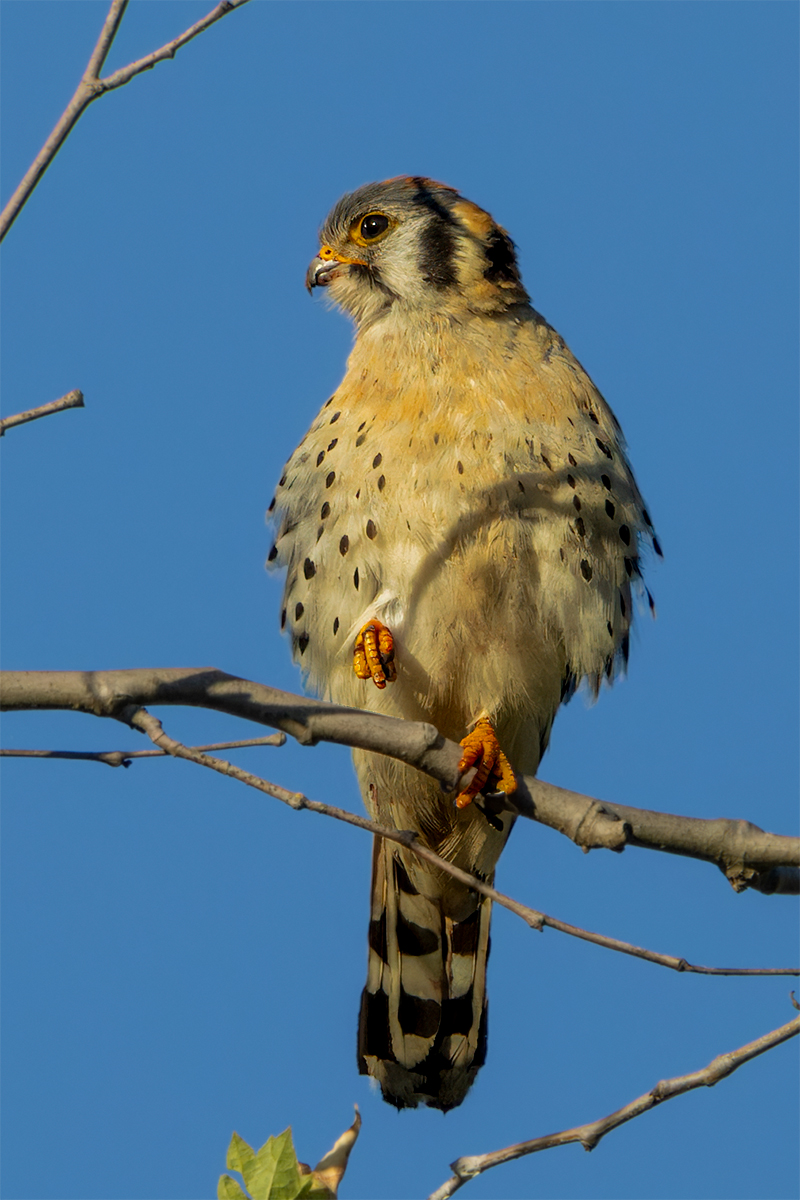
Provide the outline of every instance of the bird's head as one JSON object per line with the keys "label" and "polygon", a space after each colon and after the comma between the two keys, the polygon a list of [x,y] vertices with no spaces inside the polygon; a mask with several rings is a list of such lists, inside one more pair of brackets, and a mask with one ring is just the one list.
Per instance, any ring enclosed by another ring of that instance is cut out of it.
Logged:
{"label": "bird's head", "polygon": [[521,281],[513,242],[489,214],[445,185],[420,177],[402,177],[367,185],[341,198],[320,229],[320,249],[308,268],[307,288],[326,287],[331,298],[353,318],[359,328],[372,323],[393,307],[452,316],[474,313],[498,314],[529,300]]}

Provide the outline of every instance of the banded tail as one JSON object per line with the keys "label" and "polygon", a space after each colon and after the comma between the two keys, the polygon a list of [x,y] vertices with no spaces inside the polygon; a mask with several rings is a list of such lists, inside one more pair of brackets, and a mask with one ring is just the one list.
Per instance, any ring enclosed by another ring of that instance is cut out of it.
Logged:
{"label": "banded tail", "polygon": [[491,901],[465,889],[457,921],[443,911],[443,896],[426,896],[417,889],[404,862],[404,851],[378,838],[374,841],[367,983],[362,995],[358,1037],[358,1071],[378,1080],[385,1100],[401,1109],[422,1103],[446,1111],[460,1104],[485,1060],[487,1020],[486,969],[490,945]]}

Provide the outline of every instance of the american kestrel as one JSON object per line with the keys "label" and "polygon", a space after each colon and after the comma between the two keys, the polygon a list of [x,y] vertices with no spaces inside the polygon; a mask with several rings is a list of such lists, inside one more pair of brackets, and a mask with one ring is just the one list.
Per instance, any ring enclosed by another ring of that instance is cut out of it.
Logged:
{"label": "american kestrel", "polygon": [[[425,846],[489,883],[514,819],[482,808],[479,790],[514,790],[513,771],[535,774],[560,704],[585,680],[593,694],[626,663],[635,591],[641,590],[640,547],[659,547],[625,453],[621,431],[612,411],[559,335],[529,303],[509,236],[486,212],[449,187],[422,177],[402,177],[362,187],[338,201],[322,228],[320,249],[308,268],[307,286],[322,289],[353,319],[357,335],[344,378],[287,464],[272,504],[277,536],[268,561],[287,569],[282,617],[297,660],[317,694],[336,703],[429,723],[464,746],[462,769],[478,764],[474,784],[454,800],[434,781],[391,758],[355,750],[354,762],[367,811],[384,826],[416,830]],[[367,981],[362,997],[358,1037],[358,1069],[379,1081],[385,1099],[401,1109],[423,1103],[445,1110],[461,1103],[485,1058],[490,902],[395,844],[375,839]]]}

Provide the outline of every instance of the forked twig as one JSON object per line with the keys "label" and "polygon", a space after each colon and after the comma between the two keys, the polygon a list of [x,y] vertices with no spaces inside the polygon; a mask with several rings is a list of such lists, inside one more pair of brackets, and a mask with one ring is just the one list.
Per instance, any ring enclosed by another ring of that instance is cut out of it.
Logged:
{"label": "forked twig", "polygon": [[800,1017],[738,1049],[718,1056],[703,1069],[690,1074],[660,1081],[653,1089],[608,1116],[587,1124],[506,1147],[487,1154],[461,1157],[450,1165],[454,1175],[431,1194],[427,1200],[446,1200],[472,1178],[493,1167],[542,1150],[577,1142],[587,1150],[592,1150],[607,1133],[663,1102],[703,1086],[712,1086],[747,1062],[800,1033]]}
{"label": "forked twig", "polygon": [[211,12],[180,35],[154,52],[122,68],[102,80],[99,75],[112,44],[129,0],[112,0],[102,30],[83,75],[73,96],[53,130],[0,216],[0,242],[3,239],[63,143],[86,108],[100,96],[125,84],[138,74],[175,55],[178,49],[230,12],[248,2],[248,0],[223,0]]}
{"label": "forked twig", "polygon": [[[97,752],[81,751],[57,751],[37,749],[0,749],[0,757],[15,757],[94,761],[114,767],[128,767],[132,760],[139,759],[169,757],[168,751],[159,749],[150,750]],[[190,747],[189,749],[202,752],[261,746],[280,747],[286,743],[286,734],[279,732],[259,738],[231,741]]]}

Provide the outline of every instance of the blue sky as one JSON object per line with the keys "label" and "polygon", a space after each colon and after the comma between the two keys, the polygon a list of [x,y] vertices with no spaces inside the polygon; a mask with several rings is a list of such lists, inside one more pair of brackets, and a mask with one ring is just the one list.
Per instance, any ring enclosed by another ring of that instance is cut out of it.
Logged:
{"label": "blue sky", "polygon": [[[456,186],[511,231],[534,303],[561,332],[617,412],[667,557],[649,573],[660,616],[639,623],[628,678],[590,707],[579,696],[558,718],[542,778],[619,802],[699,816],[744,817],[773,832],[797,833],[797,7],[789,3],[331,3],[252,3],[86,113],[3,245],[3,414],[82,388],[87,408],[12,431],[3,440],[3,665],[28,669],[211,665],[293,691],[301,685],[278,629],[281,584],[262,569],[270,542],[263,515],[284,462],[340,379],[351,336],[347,323],[302,287],[322,218],[344,190],[398,173],[426,173]],[[360,1106],[365,1123],[341,1195],[377,1199],[427,1195],[455,1159],[593,1119],[791,1019],[788,980],[684,977],[494,915],[488,1062],[462,1109],[395,1113],[355,1073],[355,1024],[365,967],[370,848],[366,834],[281,805],[188,763],[141,761],[126,771],[85,763],[13,761],[3,768],[3,1196],[28,1200],[192,1198],[213,1195],[232,1129],[256,1145],[291,1123],[301,1159],[319,1159]],[[468,1184],[465,1198],[782,1198],[797,1195],[797,1051],[789,1043],[717,1085],[667,1104],[609,1137],[589,1156],[573,1146],[508,1165]],[[795,901],[733,892],[713,866],[640,851],[585,856],[552,831],[520,822],[499,866],[499,888],[563,920],[709,965],[790,965],[798,953]],[[3,199],[10,194],[73,92],[104,19],[105,3],[3,0]],[[232,760],[310,796],[361,811],[346,751],[289,747],[231,752]],[[132,731],[73,713],[6,716],[4,745],[80,749],[145,748]],[[106,66],[111,71],[171,38],[206,12],[208,4],[132,1]],[[169,733],[191,744],[260,732],[204,711],[160,710]]]}

